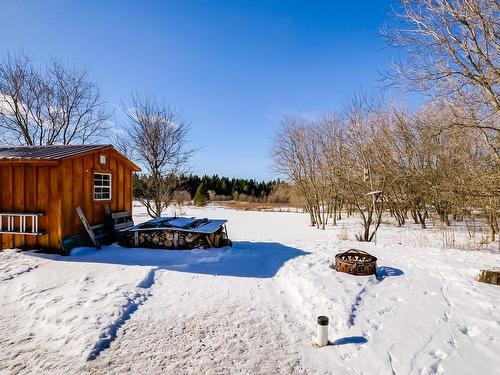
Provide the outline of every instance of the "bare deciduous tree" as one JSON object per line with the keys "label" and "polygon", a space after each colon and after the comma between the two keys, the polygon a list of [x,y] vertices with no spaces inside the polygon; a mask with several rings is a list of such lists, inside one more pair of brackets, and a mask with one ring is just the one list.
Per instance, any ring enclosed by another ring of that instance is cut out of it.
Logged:
{"label": "bare deciduous tree", "polygon": [[[401,62],[394,65],[400,77],[418,89],[432,90],[446,99],[452,98],[490,106],[490,115],[500,111],[500,95],[498,90],[500,82],[500,39],[498,15],[500,10],[498,0],[402,0],[402,11],[396,14],[396,21],[393,26],[383,30],[383,34],[392,45],[404,48],[409,55]],[[499,132],[498,123],[495,128]]]}
{"label": "bare deciduous tree", "polygon": [[[394,46],[404,47],[407,58],[396,66],[397,77],[414,88],[432,94],[432,100],[413,113],[399,107],[373,103],[363,94],[356,96],[345,109],[343,113],[326,116],[316,121],[307,121],[295,118],[285,118],[274,145],[274,158],[277,171],[286,176],[303,198],[313,225],[323,229],[329,217],[341,219],[335,214],[343,208],[350,214],[356,211],[361,218],[364,231],[357,238],[364,241],[372,241],[386,209],[395,217],[398,227],[406,224],[409,214],[424,230],[435,215],[445,225],[451,225],[451,218],[470,216],[475,221],[474,212],[480,212],[490,231],[492,241],[499,230],[498,220],[500,211],[500,104],[499,99],[500,75],[498,67],[500,59],[499,4],[493,0],[402,0],[402,9],[394,26],[385,31],[385,35]],[[378,201],[373,199],[373,192],[377,192]]]}
{"label": "bare deciduous tree", "polygon": [[406,56],[402,61],[393,63],[396,79],[417,90],[426,92],[438,97],[441,103],[448,107],[445,111],[453,111],[453,116],[439,128],[434,129],[439,132],[453,127],[478,129],[499,162],[500,160],[500,66],[500,24],[498,17],[500,10],[499,2],[495,0],[402,0],[402,7],[391,26],[383,30],[383,34],[392,46],[401,47]]}
{"label": "bare deciduous tree", "polygon": [[101,138],[105,131],[109,116],[105,110],[98,86],[90,80],[86,70],[65,67],[56,60],[52,60],[42,68],[34,64],[32,60],[23,54],[9,55],[0,64],[0,128],[1,132],[0,139],[2,143],[13,145],[41,145],[85,143]]}
{"label": "bare deciduous tree", "polygon": [[323,229],[329,218],[340,218],[337,214],[344,208],[349,212],[358,212],[364,231],[356,237],[363,241],[372,241],[386,210],[395,217],[398,226],[404,225],[410,213],[415,223],[425,229],[434,212],[445,225],[451,225],[450,217],[471,216],[472,211],[481,209],[485,223],[490,227],[492,241],[498,231],[498,211],[500,200],[498,162],[483,141],[480,129],[452,127],[443,132],[443,123],[453,122],[453,113],[431,103],[414,113],[392,106],[370,106],[362,96],[353,100],[343,114],[325,116],[317,121],[309,122],[294,118],[285,119],[274,145],[274,157],[277,171],[286,176],[304,199],[306,210],[310,213],[311,224]]}
{"label": "bare deciduous tree", "polygon": [[390,26],[383,30],[383,34],[392,46],[401,47],[405,57],[394,65],[397,80],[421,92],[429,93],[436,98],[421,111],[418,121],[409,128],[416,130],[423,141],[418,146],[423,152],[421,175],[426,177],[414,179],[421,188],[417,181],[425,181],[428,186],[425,194],[419,192],[426,204],[432,205],[447,224],[450,211],[466,213],[479,207],[483,210],[485,219],[490,226],[493,240],[498,229],[498,219],[500,175],[500,24],[499,20],[500,8],[499,2],[494,0],[402,0],[402,6]]}
{"label": "bare deciduous tree", "polygon": [[138,199],[146,207],[148,214],[152,217],[160,217],[163,210],[165,210],[172,200],[176,186],[177,176],[184,171],[192,151],[187,149],[187,137],[189,130],[188,124],[183,121],[178,111],[173,110],[167,105],[159,103],[153,98],[148,96],[142,97],[133,94],[131,107],[124,107],[130,123],[125,131],[124,138],[132,156],[137,161],[145,173],[139,178]]}
{"label": "bare deciduous tree", "polygon": [[[390,171],[385,164],[387,149],[380,126],[386,120],[379,109],[372,107],[365,97],[360,94],[346,109],[345,114],[330,114],[316,121],[309,122],[295,118],[284,118],[281,131],[275,141],[273,153],[277,170],[291,181],[303,197],[306,210],[310,213],[311,224],[324,229],[330,217],[335,226],[343,204],[352,207],[360,214],[364,231],[358,238],[363,241],[371,241],[381,222],[384,204],[384,194],[386,187],[392,180]],[[374,196],[367,193],[378,191],[376,195],[378,200],[374,202]],[[364,170],[368,171],[368,179],[364,177]]]}

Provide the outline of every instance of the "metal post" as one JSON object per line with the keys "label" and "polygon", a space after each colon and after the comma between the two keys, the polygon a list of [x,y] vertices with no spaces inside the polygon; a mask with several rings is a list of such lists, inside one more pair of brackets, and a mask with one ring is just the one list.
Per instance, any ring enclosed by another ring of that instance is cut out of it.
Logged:
{"label": "metal post", "polygon": [[317,319],[317,327],[316,344],[317,346],[322,347],[328,345],[328,330],[329,318],[325,316],[319,316]]}

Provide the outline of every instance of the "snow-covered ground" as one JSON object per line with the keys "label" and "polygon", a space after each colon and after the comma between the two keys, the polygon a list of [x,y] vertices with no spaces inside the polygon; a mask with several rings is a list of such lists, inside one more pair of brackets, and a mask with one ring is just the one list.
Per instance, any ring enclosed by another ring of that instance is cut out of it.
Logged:
{"label": "snow-covered ground", "polygon": [[[214,218],[227,218],[229,235],[234,242],[234,248],[187,251],[169,251],[107,247],[100,250],[78,249],[66,257],[11,250],[0,253],[0,373],[13,374],[45,373],[56,374],[80,373],[107,374],[327,374],[500,374],[500,287],[476,282],[474,278],[480,269],[500,265],[500,253],[493,251],[471,251],[443,249],[440,231],[388,227],[381,229],[377,245],[352,241],[357,225],[355,220],[345,220],[337,227],[321,231],[307,226],[307,215],[294,213],[236,211],[217,207],[187,208],[187,215]],[[352,247],[366,250],[378,257],[379,277],[357,277],[335,272],[329,266],[335,254]],[[330,316],[330,339],[337,344],[317,349],[311,344],[317,315]],[[141,208],[135,207],[134,212],[136,223],[148,219]],[[342,231],[347,232],[349,240],[342,240]]]}

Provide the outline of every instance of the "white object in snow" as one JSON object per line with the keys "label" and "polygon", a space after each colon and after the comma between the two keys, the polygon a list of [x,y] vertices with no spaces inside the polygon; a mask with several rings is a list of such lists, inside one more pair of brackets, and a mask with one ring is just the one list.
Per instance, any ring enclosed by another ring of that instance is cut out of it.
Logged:
{"label": "white object in snow", "polygon": [[316,344],[317,346],[322,347],[328,345],[328,327],[329,321],[328,317],[324,316],[319,316],[317,319],[317,327]]}

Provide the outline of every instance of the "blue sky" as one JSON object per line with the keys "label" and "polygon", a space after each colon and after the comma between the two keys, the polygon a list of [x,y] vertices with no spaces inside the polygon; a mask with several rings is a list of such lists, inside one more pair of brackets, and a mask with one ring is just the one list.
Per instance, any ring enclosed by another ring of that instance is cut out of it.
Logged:
{"label": "blue sky", "polygon": [[99,83],[103,96],[110,108],[119,108],[122,102],[128,103],[131,92],[147,92],[164,100],[182,111],[184,119],[192,126],[191,140],[193,147],[200,148],[191,162],[192,172],[263,179],[274,178],[269,157],[273,137],[283,116],[289,114],[313,118],[319,114],[341,109],[344,101],[360,88],[371,90],[380,84],[379,71],[387,70],[392,53],[378,35],[380,27],[388,20],[388,12],[399,3],[395,1],[163,1],[6,1],[0,0],[0,54],[5,55],[6,51],[20,49],[39,59],[53,56],[68,64],[88,67],[92,79]]}

